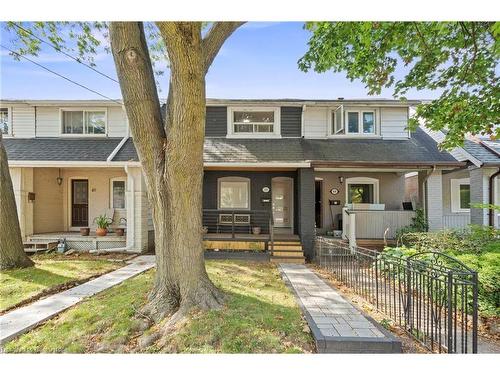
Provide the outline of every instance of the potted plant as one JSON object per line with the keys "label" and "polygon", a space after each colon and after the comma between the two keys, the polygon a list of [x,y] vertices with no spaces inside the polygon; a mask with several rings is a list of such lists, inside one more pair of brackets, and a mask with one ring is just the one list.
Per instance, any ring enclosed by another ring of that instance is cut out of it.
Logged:
{"label": "potted plant", "polygon": [[95,218],[94,221],[95,222],[97,226],[96,233],[97,236],[106,236],[108,231],[108,228],[112,222],[112,219],[107,216],[105,215],[107,214],[102,214]]}
{"label": "potted plant", "polygon": [[[117,227],[114,229],[117,236],[123,236],[125,231],[125,228],[123,227]],[[126,226],[127,221],[126,220],[127,219],[123,218],[124,217],[120,218],[120,225],[122,225]]]}
{"label": "potted plant", "polygon": [[261,227],[257,226],[256,226],[252,228],[252,231],[254,235],[259,235],[261,232]]}
{"label": "potted plant", "polygon": [[89,236],[90,230],[90,228],[88,227],[84,227],[80,228],[80,235],[83,236]]}
{"label": "potted plant", "polygon": [[202,229],[202,234],[204,235],[208,233],[208,228],[207,226],[203,226]]}

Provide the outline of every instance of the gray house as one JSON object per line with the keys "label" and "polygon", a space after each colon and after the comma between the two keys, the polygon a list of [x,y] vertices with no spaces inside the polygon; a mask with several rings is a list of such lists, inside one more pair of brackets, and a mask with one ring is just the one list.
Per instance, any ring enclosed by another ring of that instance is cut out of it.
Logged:
{"label": "gray house", "polygon": [[[443,200],[445,176],[451,171],[466,167],[468,162],[438,149],[436,140],[420,128],[412,134],[407,129],[409,108],[418,103],[386,100],[230,100],[207,99],[204,162],[203,222],[206,248],[271,250],[277,261],[302,261],[313,256],[314,233],[329,233],[360,244],[379,244],[392,239],[399,228],[410,223],[417,206],[424,207],[432,230],[443,228]],[[64,237],[73,248],[89,250],[114,248],[126,251],[145,251],[153,245],[153,227],[139,160],[128,127],[126,116],[121,106],[111,101],[52,101],[0,100],[0,111],[11,173],[15,189],[22,231],[26,241],[50,241]],[[104,237],[94,235],[93,218],[102,213],[112,216],[116,226],[127,229],[123,236],[111,233]],[[413,203],[405,202],[405,178],[410,172],[417,176],[417,192]],[[91,236],[82,236],[78,230],[89,227]]]}

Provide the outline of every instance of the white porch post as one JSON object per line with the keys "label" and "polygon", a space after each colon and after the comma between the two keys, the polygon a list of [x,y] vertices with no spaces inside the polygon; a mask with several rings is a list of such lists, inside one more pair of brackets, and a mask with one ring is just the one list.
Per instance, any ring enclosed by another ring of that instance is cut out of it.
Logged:
{"label": "white porch post", "polygon": [[428,222],[430,231],[435,231],[443,229],[443,204],[442,181],[442,174],[440,170],[436,170],[429,175],[426,182],[426,191],[425,198],[427,217]]}
{"label": "white porch post", "polygon": [[142,175],[142,171],[140,167],[126,167],[127,177],[127,189],[126,193],[127,205],[127,247],[132,247],[132,250],[138,252],[143,252],[148,250],[148,233],[147,204],[146,189]]}
{"label": "white porch post", "polygon": [[24,241],[28,235],[29,236],[33,234],[33,215],[34,217],[33,202],[28,202],[28,193],[34,191],[33,178],[33,168],[10,168],[9,171],[10,171],[17,208],[17,212],[22,236]]}

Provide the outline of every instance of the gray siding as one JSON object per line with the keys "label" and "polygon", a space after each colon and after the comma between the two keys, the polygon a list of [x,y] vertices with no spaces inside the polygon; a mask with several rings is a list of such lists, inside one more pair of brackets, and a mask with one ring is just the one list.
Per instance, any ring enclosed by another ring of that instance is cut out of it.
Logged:
{"label": "gray siding", "polygon": [[302,107],[281,107],[281,137],[301,137],[301,127]]}
{"label": "gray siding", "polygon": [[297,182],[299,202],[298,203],[298,212],[299,218],[298,233],[301,239],[305,255],[307,259],[312,260],[314,256],[313,250],[313,246],[315,230],[315,186],[314,173],[312,168],[300,168],[297,173]]}
{"label": "gray siding", "polygon": [[206,112],[205,137],[225,137],[227,134],[227,107],[207,106],[206,108]]}

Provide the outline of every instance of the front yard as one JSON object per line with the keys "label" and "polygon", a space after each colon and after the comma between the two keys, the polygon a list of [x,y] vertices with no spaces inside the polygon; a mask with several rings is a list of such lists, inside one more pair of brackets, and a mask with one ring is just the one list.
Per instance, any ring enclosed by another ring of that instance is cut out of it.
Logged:
{"label": "front yard", "polygon": [[[110,261],[109,256],[100,258],[95,256],[84,255],[76,256],[70,256],[55,254],[45,254],[32,256],[36,266],[25,269],[17,269],[0,272],[0,312],[7,310],[25,301],[35,299],[40,296],[50,294],[59,289],[67,287],[75,283],[116,269],[124,265],[120,262]],[[120,260],[120,257],[114,256],[114,260]]]}
{"label": "front yard", "polygon": [[274,264],[230,261],[207,261],[207,269],[210,277],[227,295],[227,302],[224,308],[215,311],[195,313],[169,336],[155,342],[148,342],[144,338],[150,337],[159,327],[154,325],[148,328],[146,320],[137,318],[137,312],[145,302],[154,278],[154,270],[140,275],[83,302],[63,313],[53,320],[7,344],[5,348],[6,352],[62,352],[83,353],[106,352],[219,353],[295,353],[312,352],[314,347],[311,335],[293,296],[281,279]]}

